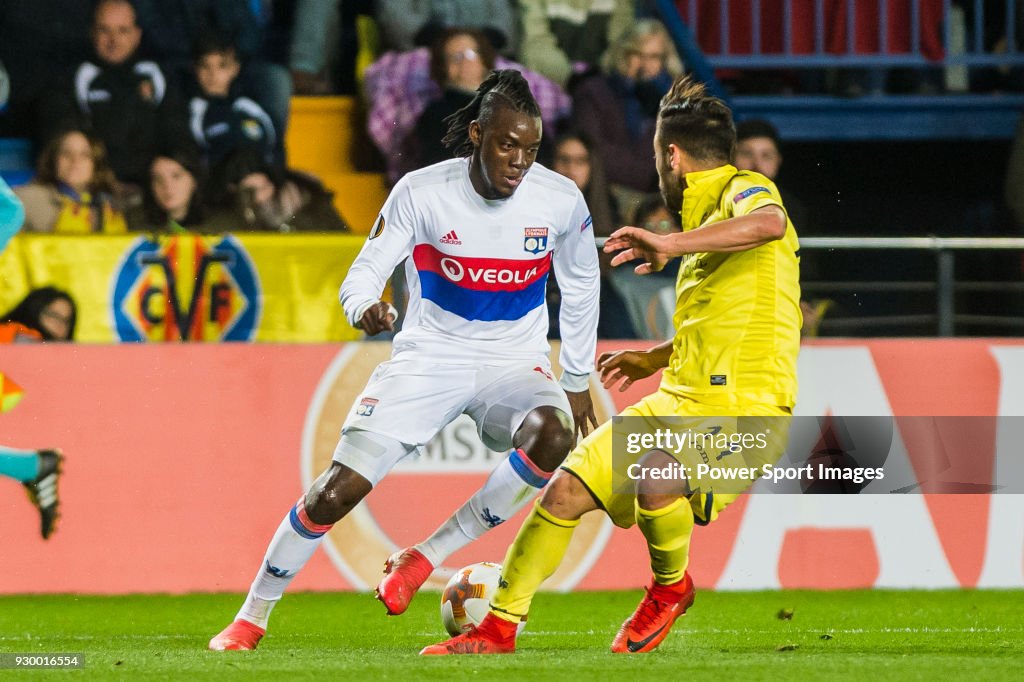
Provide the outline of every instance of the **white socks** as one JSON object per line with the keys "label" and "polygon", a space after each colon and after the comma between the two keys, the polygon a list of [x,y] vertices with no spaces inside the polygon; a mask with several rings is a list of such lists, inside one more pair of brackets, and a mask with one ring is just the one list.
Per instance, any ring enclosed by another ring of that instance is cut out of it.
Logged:
{"label": "white socks", "polygon": [[333,526],[314,524],[304,510],[304,495],[290,511],[278,528],[270,544],[262,565],[236,618],[244,620],[266,629],[270,613],[297,572],[306,564],[322,541],[323,535]]}
{"label": "white socks", "polygon": [[483,486],[427,539],[415,547],[437,568],[450,555],[481,536],[488,530],[506,521],[526,505],[548,481],[553,474],[539,469],[521,449],[515,449],[494,469]]}
{"label": "white socks", "polygon": [[[545,486],[552,474],[539,469],[521,449],[512,451],[492,472],[483,486],[425,541],[416,547],[436,568],[450,555],[517,513]],[[241,608],[236,617],[266,629],[271,612],[296,574],[309,560],[332,526],[313,523],[306,514],[303,496],[284,518],[273,537],[259,571]]]}

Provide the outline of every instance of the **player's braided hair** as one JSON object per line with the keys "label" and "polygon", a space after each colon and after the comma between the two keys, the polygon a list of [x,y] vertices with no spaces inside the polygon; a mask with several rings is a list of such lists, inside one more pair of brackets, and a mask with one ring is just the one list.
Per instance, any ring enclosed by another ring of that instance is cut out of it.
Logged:
{"label": "player's braided hair", "polygon": [[662,98],[658,115],[658,125],[659,143],[663,145],[674,143],[697,161],[715,161],[726,163],[732,159],[736,133],[730,109],[724,101],[707,93],[705,85],[687,75],[676,79],[668,93]]}
{"label": "player's braided hair", "polygon": [[471,102],[445,119],[448,126],[447,133],[442,142],[447,148],[452,149],[456,156],[466,157],[472,154],[474,148],[468,134],[469,123],[476,119],[482,126],[487,123],[496,107],[501,106],[536,117],[540,117],[540,109],[530,90],[529,85],[520,72],[510,69],[492,71],[479,87]]}

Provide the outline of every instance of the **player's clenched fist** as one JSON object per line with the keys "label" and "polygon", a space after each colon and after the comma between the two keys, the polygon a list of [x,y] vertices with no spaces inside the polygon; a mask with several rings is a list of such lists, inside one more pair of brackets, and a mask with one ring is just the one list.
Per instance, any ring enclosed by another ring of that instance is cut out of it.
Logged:
{"label": "player's clenched fist", "polygon": [[368,336],[373,336],[383,331],[393,331],[394,327],[395,316],[392,308],[387,302],[380,301],[370,306],[363,314],[360,321],[360,326]]}

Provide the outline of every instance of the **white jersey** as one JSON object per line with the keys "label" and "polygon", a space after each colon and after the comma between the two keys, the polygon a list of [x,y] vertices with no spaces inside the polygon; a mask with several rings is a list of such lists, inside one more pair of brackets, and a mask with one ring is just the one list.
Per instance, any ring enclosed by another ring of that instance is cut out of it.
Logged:
{"label": "white jersey", "polygon": [[[599,293],[599,267],[590,214],[582,195],[573,182],[535,162],[511,198],[487,201],[473,189],[469,175],[469,159],[451,159],[405,175],[392,190],[366,242],[341,287],[340,298],[348,319],[354,326],[368,307],[377,302],[394,268],[405,258],[409,295],[408,310],[400,333],[394,338],[394,356],[414,350],[442,362],[479,365],[535,358],[546,363],[548,318],[545,300],[546,280],[552,265],[562,294],[560,324],[562,339],[560,362],[564,371],[572,375],[587,375],[594,369]],[[583,390],[578,382],[564,381],[569,390]]]}

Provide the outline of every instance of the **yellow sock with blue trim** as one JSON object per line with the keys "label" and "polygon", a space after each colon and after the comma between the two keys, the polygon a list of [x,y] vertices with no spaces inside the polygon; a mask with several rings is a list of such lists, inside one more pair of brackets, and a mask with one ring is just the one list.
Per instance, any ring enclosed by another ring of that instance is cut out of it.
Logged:
{"label": "yellow sock with blue trim", "polygon": [[662,585],[670,585],[682,579],[688,564],[688,555],[690,540],[694,525],[694,516],[688,500],[682,497],[669,505],[656,510],[644,510],[635,502],[635,519],[639,528],[647,540],[655,582]]}
{"label": "yellow sock with blue trim", "polygon": [[503,566],[500,586],[491,602],[491,612],[504,620],[518,622],[526,617],[534,595],[544,581],[553,574],[563,559],[574,531],[580,521],[559,519],[543,509],[537,501],[507,552]]}

